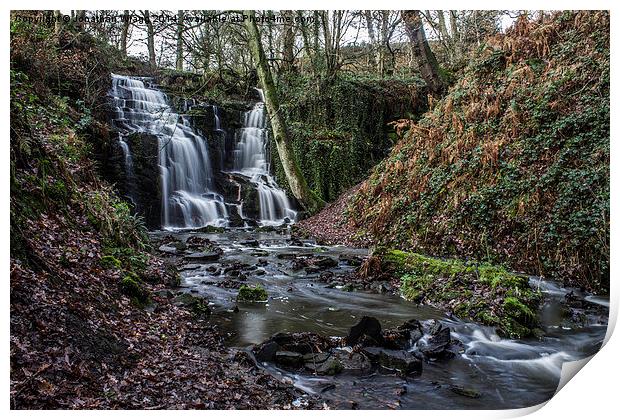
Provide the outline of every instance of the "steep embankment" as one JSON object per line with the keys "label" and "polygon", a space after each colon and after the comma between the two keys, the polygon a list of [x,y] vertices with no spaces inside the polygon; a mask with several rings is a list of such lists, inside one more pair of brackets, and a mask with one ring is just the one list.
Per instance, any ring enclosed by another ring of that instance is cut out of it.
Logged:
{"label": "steep embankment", "polygon": [[82,33],[66,31],[57,36],[50,27],[11,22],[11,170],[10,383],[11,408],[261,408],[282,407],[293,399],[289,390],[227,352],[217,331],[202,318],[208,310],[202,301],[183,308],[173,304],[165,288],[178,284],[178,275],[152,254],[141,219],[132,215],[127,205],[98,174],[96,157],[110,142],[105,110],[111,72],[125,63],[118,52]]}
{"label": "steep embankment", "polygon": [[514,270],[554,277],[595,291],[607,290],[609,283],[609,15],[605,12],[563,12],[544,22],[530,22],[521,18],[506,35],[492,39],[477,51],[463,77],[450,91],[419,123],[400,121],[396,126],[403,134],[402,140],[378,166],[350,202],[349,222],[361,232],[369,232],[380,245],[438,256],[470,257],[505,264]]}

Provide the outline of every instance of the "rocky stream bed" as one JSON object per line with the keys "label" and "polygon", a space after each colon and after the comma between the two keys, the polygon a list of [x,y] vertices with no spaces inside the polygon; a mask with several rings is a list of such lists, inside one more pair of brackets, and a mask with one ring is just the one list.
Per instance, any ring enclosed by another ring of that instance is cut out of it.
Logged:
{"label": "rocky stream bed", "polygon": [[[547,280],[530,277],[530,284],[542,292],[545,298],[540,313],[542,335],[535,338],[512,340],[500,338],[493,328],[458,319],[435,308],[414,304],[403,299],[394,283],[387,278],[365,280],[356,275],[357,268],[368,254],[368,250],[343,246],[320,246],[310,239],[292,238],[288,227],[195,231],[157,231],[150,234],[162,256],[178,268],[180,286],[159,291],[180,306],[187,306],[210,317],[210,321],[226,338],[226,343],[257,369],[267,373],[285,384],[293,384],[301,395],[291,403],[294,408],[314,407],[378,409],[391,408],[415,409],[520,408],[540,403],[552,397],[559,381],[563,362],[587,357],[599,349],[607,328],[608,300],[563,287]],[[250,302],[237,299],[240,289],[255,290],[267,297]]]}

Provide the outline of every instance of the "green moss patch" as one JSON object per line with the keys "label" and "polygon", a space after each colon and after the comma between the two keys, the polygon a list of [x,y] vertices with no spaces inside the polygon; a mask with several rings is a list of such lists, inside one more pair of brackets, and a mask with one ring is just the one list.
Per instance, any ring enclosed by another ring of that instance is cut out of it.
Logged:
{"label": "green moss patch", "polygon": [[260,302],[268,300],[268,294],[262,286],[258,285],[254,287],[244,285],[240,287],[237,298],[237,301],[244,302]]}
{"label": "green moss patch", "polygon": [[129,272],[121,281],[119,286],[120,292],[129,297],[133,303],[140,307],[146,306],[150,301],[150,293],[144,286],[142,282],[138,276],[134,273]]}
{"label": "green moss patch", "polygon": [[438,307],[452,312],[458,317],[497,327],[500,334],[507,337],[518,338],[531,335],[534,328],[538,325],[537,308],[540,301],[540,294],[530,288],[527,277],[511,273],[501,266],[455,259],[440,259],[391,249],[382,256],[384,268],[395,273],[401,280],[401,292],[406,299]]}

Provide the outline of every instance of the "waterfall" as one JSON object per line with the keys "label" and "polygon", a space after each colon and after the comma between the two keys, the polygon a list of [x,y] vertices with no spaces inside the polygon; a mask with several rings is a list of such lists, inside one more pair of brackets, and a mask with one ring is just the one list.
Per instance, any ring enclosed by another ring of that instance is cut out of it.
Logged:
{"label": "waterfall", "polygon": [[278,185],[269,171],[269,166],[267,155],[268,133],[263,92],[258,90],[261,98],[261,102],[256,103],[252,110],[248,111],[244,114],[244,127],[238,130],[238,140],[234,154],[234,171],[246,176],[256,187],[259,196],[260,214],[261,224],[280,224],[287,220],[294,221],[296,217],[296,212],[292,207],[286,194]]}
{"label": "waterfall", "polygon": [[215,105],[212,106],[212,107],[214,115],[215,127],[215,131],[222,131],[220,119],[220,114],[219,107],[218,107]]}
{"label": "waterfall", "polygon": [[118,142],[123,152],[124,158],[124,167],[126,180],[127,192],[128,197],[134,205],[136,204],[135,193],[135,181],[133,165],[133,158],[129,147],[123,136],[119,134]]}
{"label": "waterfall", "polygon": [[112,74],[113,83],[111,93],[116,111],[113,123],[116,128],[126,135],[135,132],[151,134],[158,138],[158,161],[161,176],[162,224],[164,229],[179,228],[194,228],[209,225],[226,225],[227,211],[222,196],[213,191],[212,172],[206,141],[191,128],[185,118],[178,115],[170,107],[166,96],[163,92],[149,85],[146,78],[129,77]]}

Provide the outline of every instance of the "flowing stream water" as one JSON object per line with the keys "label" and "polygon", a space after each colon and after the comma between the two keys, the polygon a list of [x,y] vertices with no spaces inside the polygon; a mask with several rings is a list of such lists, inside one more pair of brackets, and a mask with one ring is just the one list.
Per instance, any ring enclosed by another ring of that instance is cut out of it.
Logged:
{"label": "flowing stream water", "polygon": [[[289,381],[309,395],[319,395],[335,408],[469,409],[518,408],[535,405],[551,398],[558,384],[563,362],[580,359],[593,354],[600,348],[607,328],[608,300],[604,297],[585,296],[577,290],[563,288],[552,282],[531,278],[531,284],[543,292],[545,301],[541,308],[541,326],[545,333],[541,339],[508,340],[498,337],[492,328],[448,317],[442,311],[408,302],[396,295],[334,288],[319,280],[320,273],[310,273],[294,268],[294,258],[312,255],[329,256],[339,261],[338,266],[328,269],[337,275],[355,270],[350,261],[368,254],[368,250],[340,246],[324,247],[307,240],[302,246],[292,245],[288,233],[261,233],[245,230],[231,230],[221,234],[196,234],[189,232],[175,235],[181,241],[193,235],[207,237],[223,249],[224,253],[218,262],[187,267],[182,273],[182,286],[188,292],[208,298],[214,312],[212,319],[228,337],[228,345],[240,348],[263,342],[277,332],[315,332],[328,336],[345,336],[349,328],[365,315],[377,317],[384,328],[395,327],[412,318],[420,320],[438,319],[451,329],[453,338],[463,341],[465,352],[450,360],[425,363],[422,374],[408,377],[386,370],[363,375],[342,373],[334,376],[321,376],[287,371],[269,364],[264,367],[273,374]],[[226,280],[236,280],[239,272],[226,267],[239,268],[248,275],[245,284],[261,284],[269,294],[269,301],[262,303],[235,303],[237,290],[226,284]],[[463,387],[480,392],[480,398],[471,398],[454,392],[453,387]],[[576,300],[567,303],[564,296],[572,291]],[[247,240],[258,240],[258,245],[247,246]],[[303,404],[303,398],[295,403]]]}
{"label": "flowing stream water", "polygon": [[[377,317],[384,328],[395,327],[413,318],[420,320],[438,319],[450,328],[452,337],[463,342],[465,351],[451,360],[425,362],[421,375],[407,376],[383,369],[364,374],[344,373],[332,376],[322,376],[283,370],[267,363],[263,368],[295,385],[308,395],[319,395],[334,408],[419,408],[436,409],[465,408],[517,408],[535,405],[551,398],[557,386],[563,363],[591,355],[599,349],[606,333],[609,302],[605,297],[584,295],[577,290],[569,290],[547,281],[531,278],[532,287],[540,288],[545,297],[540,316],[544,336],[539,339],[509,340],[498,337],[492,328],[448,317],[442,311],[408,302],[397,295],[364,291],[348,291],[320,280],[327,270],[337,275],[355,271],[355,263],[368,254],[368,250],[339,246],[321,247],[311,241],[293,242],[285,228],[266,233],[245,229],[231,229],[219,234],[195,233],[192,229],[210,225],[226,226],[230,220],[229,209],[234,208],[243,218],[243,203],[240,183],[244,178],[256,189],[260,204],[258,224],[277,225],[295,221],[297,213],[271,174],[268,156],[268,132],[263,99],[244,114],[243,125],[237,132],[232,167],[224,168],[220,159],[219,166],[238,188],[234,204],[228,204],[216,190],[208,140],[193,129],[187,118],[173,111],[165,94],[151,84],[150,79],[114,75],[110,94],[115,110],[113,122],[118,132],[125,170],[130,185],[134,175],[131,133],[151,134],[158,147],[163,230],[152,234],[156,240],[171,234],[179,241],[195,236],[208,238],[224,251],[217,262],[191,264],[181,267],[183,291],[207,297],[214,311],[212,320],[225,335],[230,346],[242,349],[261,342],[280,332],[315,332],[329,336],[343,336],[363,316]],[[236,304],[239,284],[261,284],[269,294],[268,302]],[[317,255],[333,258],[337,265],[312,272],[295,265],[297,259]],[[218,108],[213,106],[215,132],[223,132]],[[475,390],[477,399],[453,391],[464,387]],[[303,397],[294,404],[304,405]]]}

